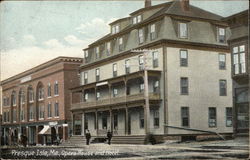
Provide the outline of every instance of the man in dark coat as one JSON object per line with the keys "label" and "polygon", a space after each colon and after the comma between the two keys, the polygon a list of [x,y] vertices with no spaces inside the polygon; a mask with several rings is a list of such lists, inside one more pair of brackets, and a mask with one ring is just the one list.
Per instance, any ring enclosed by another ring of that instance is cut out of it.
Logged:
{"label": "man in dark coat", "polygon": [[108,142],[109,146],[111,143],[112,135],[112,131],[111,133],[109,129],[107,133]]}
{"label": "man in dark coat", "polygon": [[86,140],[86,145],[89,145],[90,140],[91,136],[90,132],[88,131],[90,130],[86,130],[85,136]]}

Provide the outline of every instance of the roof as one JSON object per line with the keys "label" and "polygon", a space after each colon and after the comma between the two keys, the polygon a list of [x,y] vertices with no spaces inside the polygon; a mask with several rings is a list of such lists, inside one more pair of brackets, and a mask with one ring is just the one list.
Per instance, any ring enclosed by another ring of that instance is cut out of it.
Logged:
{"label": "roof", "polygon": [[124,21],[130,18],[131,17],[126,17],[124,18],[118,19],[110,23],[109,25],[111,25],[115,23],[117,23],[123,21]]}
{"label": "roof", "polygon": [[230,16],[223,18],[223,20],[227,20],[237,17],[244,16],[249,14],[249,10],[246,10],[239,12]]}
{"label": "roof", "polygon": [[81,64],[82,62],[82,58],[76,57],[68,57],[60,56],[51,60],[41,64],[37,66],[25,71],[11,77],[4,80],[0,82],[0,85],[2,85],[9,82],[10,81],[20,78],[21,78],[33,73],[34,72],[36,72],[44,68],[55,64],[61,62],[72,62]]}
{"label": "roof", "polygon": [[[154,14],[148,18],[143,20],[142,22],[135,25],[129,25],[122,30],[116,34],[110,34],[110,33],[92,43],[88,46],[96,45],[95,44],[103,41],[110,38],[120,34],[123,32],[129,31],[129,30],[138,25],[141,25],[146,23],[156,18],[164,15],[177,16],[192,18],[199,19],[216,21],[217,22],[223,22],[221,21],[223,17],[205,10],[199,8],[191,5],[189,5],[189,10],[187,11],[183,10],[181,5],[181,1],[177,0],[175,1],[173,1],[157,5],[145,8],[142,8],[130,14],[131,15],[133,15],[144,11],[162,7],[162,9],[161,9]],[[116,20],[115,22],[109,24],[111,24],[117,22]],[[124,19],[120,19],[118,20],[122,20]],[[127,16],[126,19],[128,18]]]}

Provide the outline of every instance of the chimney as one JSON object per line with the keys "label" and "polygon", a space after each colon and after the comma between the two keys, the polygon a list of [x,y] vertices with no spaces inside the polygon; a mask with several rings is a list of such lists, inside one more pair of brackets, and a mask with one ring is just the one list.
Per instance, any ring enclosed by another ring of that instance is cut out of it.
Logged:
{"label": "chimney", "polygon": [[189,0],[181,0],[181,6],[184,12],[185,11],[189,11]]}
{"label": "chimney", "polygon": [[146,8],[151,6],[151,0],[145,0],[145,8]]}

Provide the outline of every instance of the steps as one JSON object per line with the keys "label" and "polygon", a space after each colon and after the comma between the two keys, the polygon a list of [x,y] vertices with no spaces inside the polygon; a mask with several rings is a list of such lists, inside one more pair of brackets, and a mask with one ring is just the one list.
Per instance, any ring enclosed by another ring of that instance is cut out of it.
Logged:
{"label": "steps", "polygon": [[131,135],[127,136],[113,136],[111,142],[111,144],[145,144],[145,142],[146,136],[144,135]]}
{"label": "steps", "polygon": [[86,145],[86,140],[85,136],[79,135],[75,135],[70,137],[69,136],[68,140],[67,140],[60,144],[62,146],[79,146]]}

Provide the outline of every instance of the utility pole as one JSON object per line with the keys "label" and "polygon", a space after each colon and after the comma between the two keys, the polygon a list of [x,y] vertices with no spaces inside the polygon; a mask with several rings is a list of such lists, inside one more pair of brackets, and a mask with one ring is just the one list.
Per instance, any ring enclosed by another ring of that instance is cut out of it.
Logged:
{"label": "utility pole", "polygon": [[149,92],[148,81],[148,75],[147,66],[148,68],[147,63],[147,57],[148,51],[145,51],[143,52],[144,56],[143,54],[144,62],[144,89],[145,105],[144,111],[145,121],[145,134],[148,136],[150,133],[150,112],[149,99],[149,95],[148,90]]}

